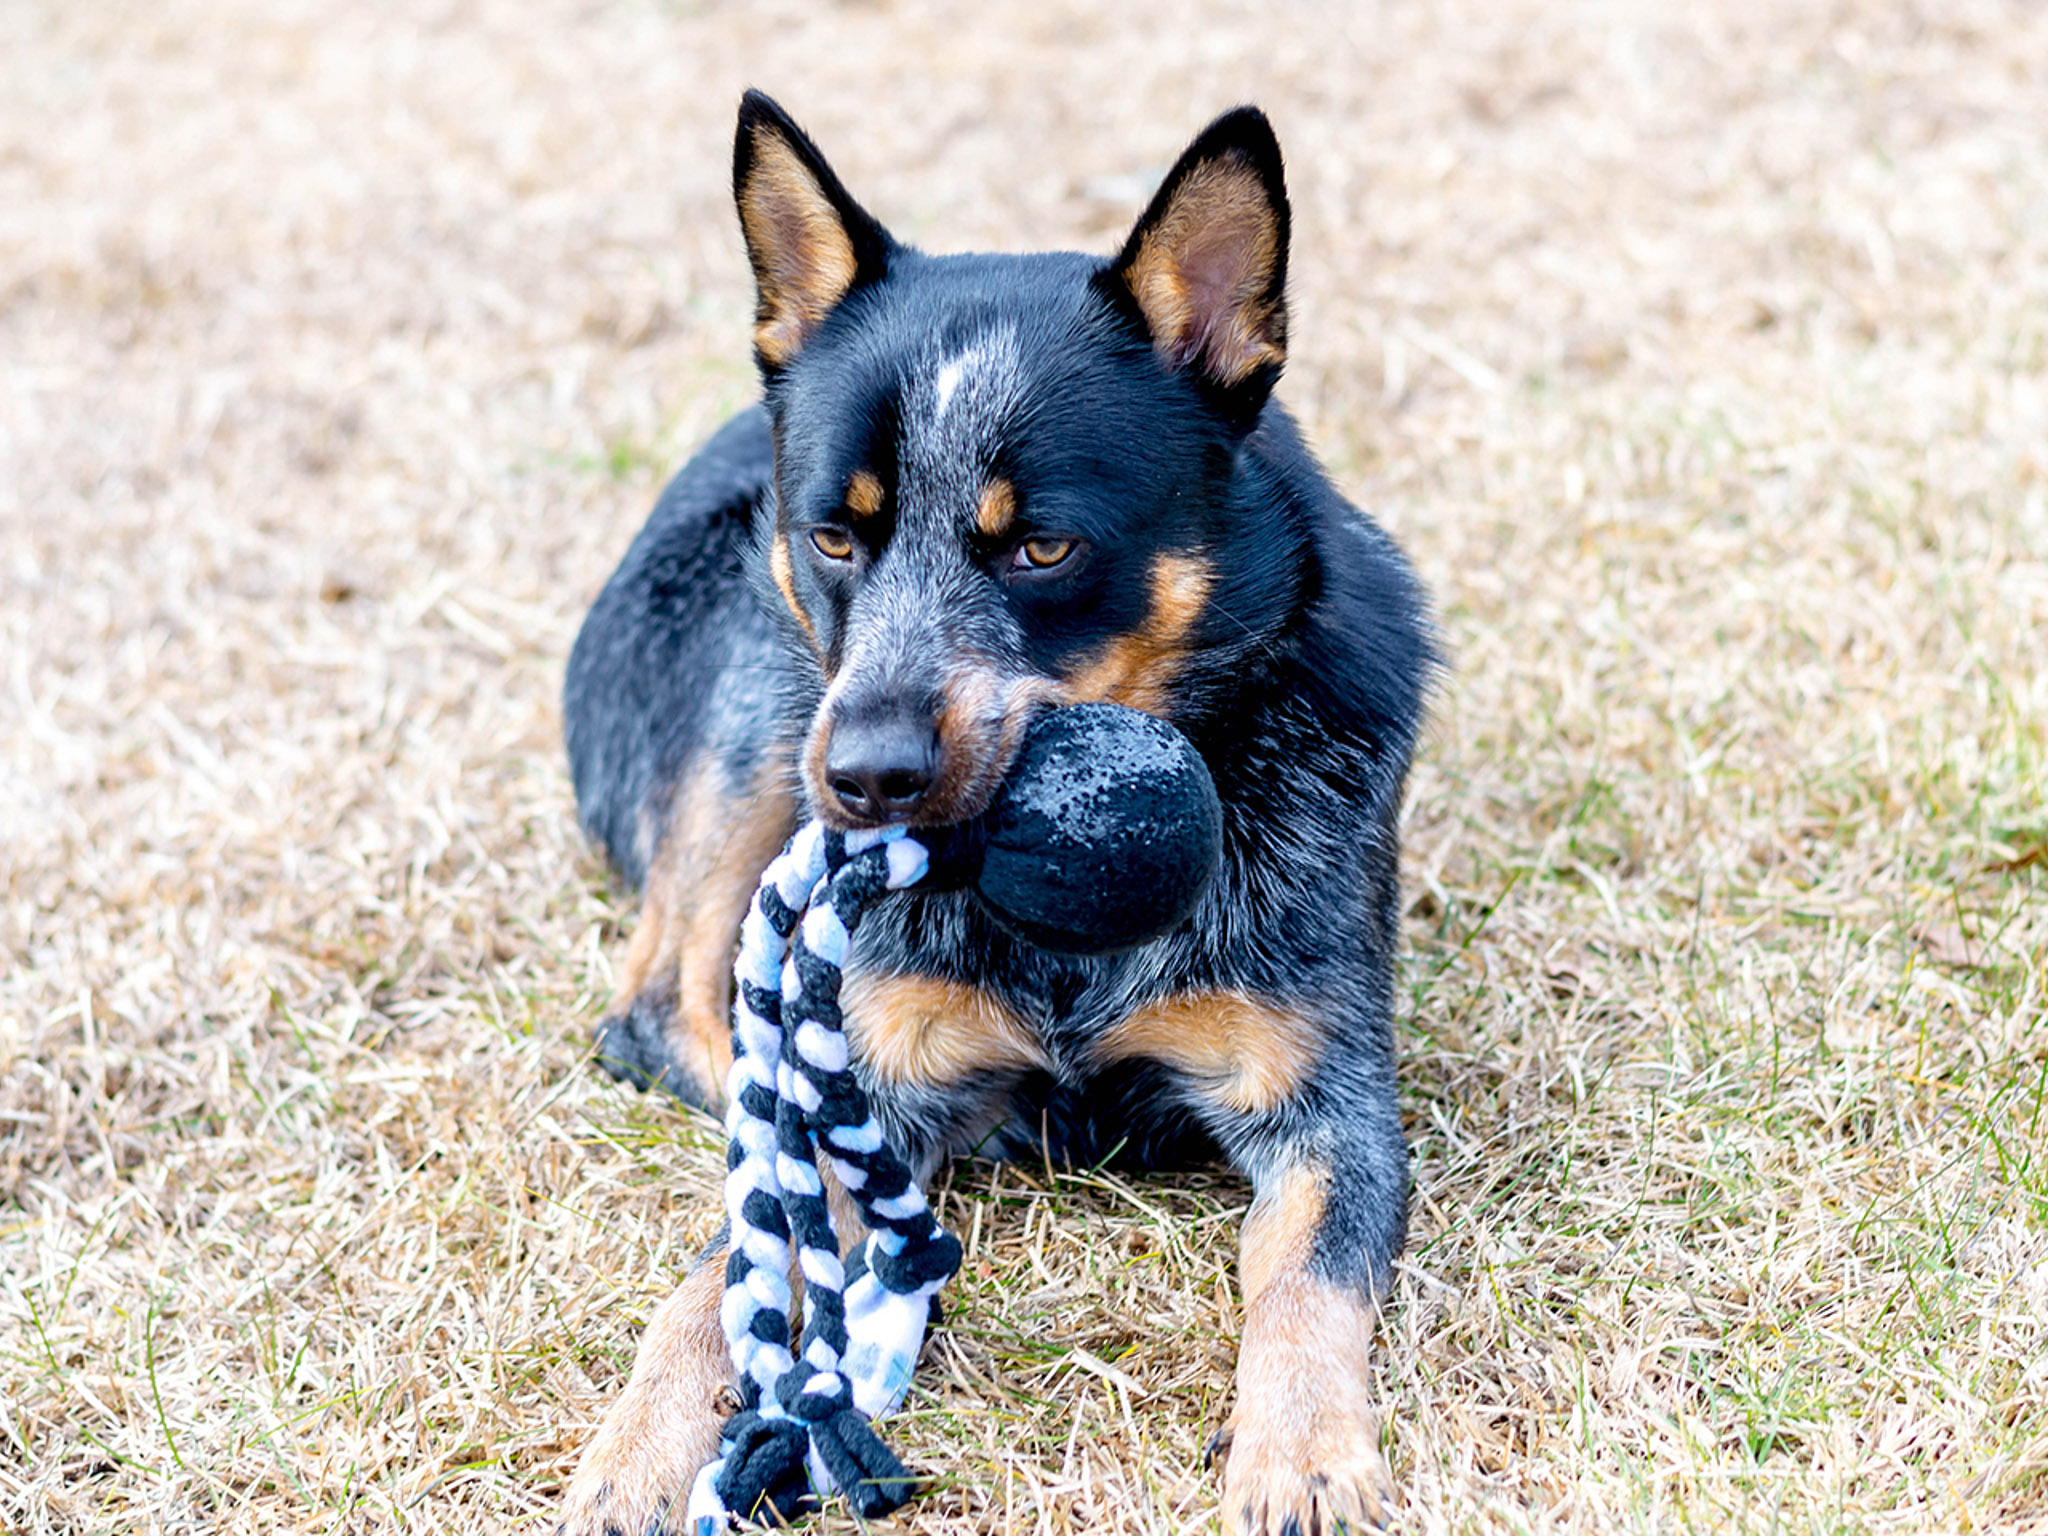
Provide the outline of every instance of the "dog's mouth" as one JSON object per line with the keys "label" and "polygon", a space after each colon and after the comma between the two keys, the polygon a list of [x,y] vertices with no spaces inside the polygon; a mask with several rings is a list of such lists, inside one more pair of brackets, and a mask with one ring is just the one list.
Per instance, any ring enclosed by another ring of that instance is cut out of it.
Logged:
{"label": "dog's mouth", "polygon": [[1041,712],[1057,702],[1057,684],[1042,677],[1009,675],[978,666],[958,672],[941,687],[935,704],[869,707],[857,713],[846,711],[832,689],[814,719],[803,756],[803,773],[812,804],[825,824],[843,830],[898,825],[920,828],[954,827],[977,819],[988,809],[1014,762],[1025,733]]}

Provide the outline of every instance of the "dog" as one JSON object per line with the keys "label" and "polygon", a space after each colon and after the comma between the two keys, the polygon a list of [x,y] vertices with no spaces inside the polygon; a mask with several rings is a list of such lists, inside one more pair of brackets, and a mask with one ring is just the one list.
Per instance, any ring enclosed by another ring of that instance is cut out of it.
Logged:
{"label": "dog", "polygon": [[[1334,489],[1272,393],[1286,356],[1290,216],[1279,146],[1265,115],[1247,106],[1219,117],[1183,153],[1113,259],[1074,254],[929,256],[896,240],[851,197],[808,136],[769,97],[749,92],[738,111],[733,188],[758,297],[753,342],[764,398],[721,428],[671,480],[583,625],[566,672],[565,727],[580,820],[643,899],[597,1056],[616,1076],[715,1108],[730,1060],[731,967],[737,932],[761,872],[803,818],[843,827],[957,825],[984,811],[1035,715],[1066,702],[1111,701],[1167,719],[1203,754],[1224,809],[1222,865],[1192,919],[1126,954],[1081,959],[1030,947],[964,894],[907,893],[877,908],[858,932],[843,996],[856,1067],[892,1143],[920,1180],[961,1151],[1166,1169],[1226,1160],[1253,1184],[1239,1267],[1244,1322],[1232,1412],[1214,1438],[1227,1528],[1276,1536],[1378,1527],[1390,1498],[1367,1369],[1377,1310],[1404,1242],[1409,1181],[1393,1041],[1399,807],[1435,659],[1419,582],[1390,538]],[[565,1536],[678,1531],[684,1497],[737,1399],[719,1322],[723,1235],[650,1319],[629,1383],[586,1448],[566,1493]]]}

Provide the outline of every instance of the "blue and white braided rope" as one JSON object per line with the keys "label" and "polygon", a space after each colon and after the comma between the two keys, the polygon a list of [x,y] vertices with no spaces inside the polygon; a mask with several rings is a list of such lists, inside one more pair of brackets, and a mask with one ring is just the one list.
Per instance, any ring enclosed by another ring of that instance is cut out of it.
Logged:
{"label": "blue and white braided rope", "polygon": [[[698,1473],[685,1515],[699,1536],[722,1530],[732,1515],[760,1517],[764,1498],[784,1517],[836,1486],[863,1515],[885,1514],[910,1496],[913,1479],[867,1424],[898,1406],[910,1382],[936,1294],[959,1265],[959,1243],[939,1227],[909,1172],[891,1150],[854,1074],[838,1001],[840,980],[861,915],[880,896],[918,883],[930,867],[926,849],[900,827],[840,835],[814,822],[800,829],[765,873],[742,929],[735,971],[734,1060],[727,1084],[729,1258],[721,1319],[737,1373],[742,1405],[726,1428],[719,1458]],[[821,1157],[861,1209],[869,1234],[843,1265],[817,1163]],[[792,1260],[806,1280],[801,1354],[790,1350]]]}

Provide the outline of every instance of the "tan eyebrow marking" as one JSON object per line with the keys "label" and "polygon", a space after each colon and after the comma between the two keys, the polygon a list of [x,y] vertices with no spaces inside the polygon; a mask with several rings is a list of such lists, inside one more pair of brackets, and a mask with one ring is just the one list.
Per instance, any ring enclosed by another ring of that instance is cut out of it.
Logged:
{"label": "tan eyebrow marking", "polygon": [[869,470],[855,470],[848,480],[844,500],[847,511],[856,518],[869,517],[880,511],[885,493],[880,479]]}
{"label": "tan eyebrow marking", "polygon": [[996,479],[989,482],[981,492],[976,511],[976,524],[981,533],[990,538],[999,538],[1008,531],[1016,515],[1017,501],[1013,485],[1005,479]]}

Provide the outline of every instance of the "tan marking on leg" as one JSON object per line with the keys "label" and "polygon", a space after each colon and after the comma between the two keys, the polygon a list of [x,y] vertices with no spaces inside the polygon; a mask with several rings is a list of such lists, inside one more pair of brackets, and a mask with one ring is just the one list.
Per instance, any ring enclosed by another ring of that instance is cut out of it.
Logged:
{"label": "tan marking on leg", "polygon": [[1245,1322],[1236,1375],[1236,1403],[1221,1439],[1229,1446],[1223,1477],[1225,1528],[1247,1536],[1278,1536],[1291,1517],[1300,1531],[1383,1530],[1392,1502],[1392,1483],[1378,1450],[1379,1422],[1373,1407],[1369,1363],[1376,1317],[1364,1295],[1311,1274],[1308,1264],[1326,1202],[1329,1175],[1325,1169],[1304,1165],[1286,1171],[1261,1190],[1245,1222],[1239,1259]]}
{"label": "tan marking on leg", "polygon": [[668,1059],[687,1074],[705,1103],[719,1103],[731,1061],[730,1014],[732,957],[739,930],[761,874],[793,830],[797,807],[786,764],[777,754],[763,766],[750,796],[736,796],[721,789],[719,764],[710,755],[699,760],[675,791],[667,830],[648,874],[641,913],[624,962],[610,1012],[621,1015],[648,990],[671,989],[674,1007],[665,1029]]}
{"label": "tan marking on leg", "polygon": [[[842,1260],[866,1236],[868,1229],[858,1204],[835,1173],[820,1157],[819,1168],[827,1202],[839,1240]],[[800,1280],[800,1269],[793,1274]]]}
{"label": "tan marking on leg", "polygon": [[1048,1066],[1048,1060],[1038,1039],[1008,1008],[984,991],[964,984],[915,976],[872,977],[855,973],[846,976],[841,994],[852,1050],[888,1082],[940,1084],[956,1081],[974,1071]]}
{"label": "tan marking on leg", "polygon": [[999,538],[1008,532],[1015,518],[1017,502],[1014,486],[1006,479],[993,479],[984,487],[979,497],[976,512],[976,525],[983,535],[992,539]]}
{"label": "tan marking on leg", "polygon": [[609,1009],[611,1015],[627,1012],[635,999],[673,969],[682,932],[675,918],[678,870],[658,849],[644,882],[640,912],[624,955]]}
{"label": "tan marking on leg", "polygon": [[844,496],[844,504],[848,513],[856,519],[871,517],[880,511],[884,502],[884,488],[879,478],[869,470],[861,469],[853,472],[849,477]]}
{"label": "tan marking on leg", "polygon": [[587,1445],[568,1486],[559,1536],[602,1536],[611,1531],[641,1532],[681,1528],[681,1513],[696,1472],[716,1455],[721,1427],[738,1399],[732,1395],[735,1379],[718,1312],[724,1287],[725,1249],[721,1247],[707,1254],[649,1318],[627,1387],[607,1410],[596,1434]]}
{"label": "tan marking on leg", "polygon": [[1209,562],[1197,556],[1167,553],[1156,558],[1150,575],[1151,603],[1146,619],[1136,631],[1114,638],[1068,680],[1062,692],[1066,702],[1112,702],[1163,717],[1170,704],[1170,688],[1186,664],[1189,638],[1207,608],[1214,572]]}
{"label": "tan marking on leg", "polygon": [[1292,1098],[1318,1055],[1321,1043],[1318,1030],[1301,1015],[1238,990],[1177,993],[1137,1008],[1098,1040],[1093,1051],[1099,1063],[1142,1057],[1157,1060],[1193,1078],[1213,1101],[1244,1113],[1265,1113]]}
{"label": "tan marking on leg", "polygon": [[1260,1191],[1246,1217],[1241,1235],[1239,1275],[1241,1293],[1247,1307],[1259,1299],[1279,1275],[1304,1269],[1310,1260],[1314,1238],[1327,1202],[1328,1172],[1320,1167],[1302,1163],[1283,1171]]}
{"label": "tan marking on leg", "polygon": [[677,1021],[680,1042],[715,1073],[713,1102],[722,1101],[724,1081],[731,1065],[731,1018],[734,955],[739,931],[763,871],[787,841],[795,826],[797,809],[786,766],[778,758],[760,773],[752,801],[726,802],[732,814],[722,837],[710,839],[709,856],[696,871],[694,900],[683,930],[678,954]]}
{"label": "tan marking on leg", "polygon": [[786,533],[778,529],[772,540],[769,556],[772,577],[787,606],[799,623],[812,649],[822,655],[822,646],[811,619],[802,606],[795,587]]}

